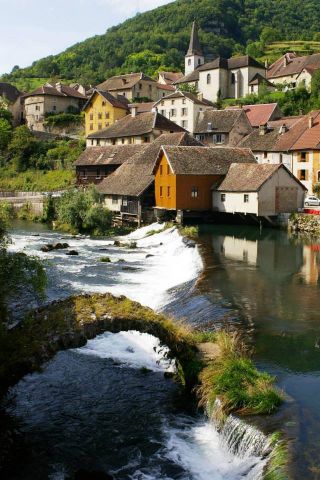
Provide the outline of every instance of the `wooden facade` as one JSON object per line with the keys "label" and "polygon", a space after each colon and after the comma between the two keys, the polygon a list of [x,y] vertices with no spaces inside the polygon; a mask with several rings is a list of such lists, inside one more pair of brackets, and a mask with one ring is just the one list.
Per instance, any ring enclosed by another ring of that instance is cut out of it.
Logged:
{"label": "wooden facade", "polygon": [[212,207],[212,201],[211,188],[213,184],[224,177],[219,175],[197,174],[190,174],[186,175],[182,174],[174,174],[164,153],[159,161],[155,176],[155,192],[156,208],[160,208],[168,210],[210,210]]}

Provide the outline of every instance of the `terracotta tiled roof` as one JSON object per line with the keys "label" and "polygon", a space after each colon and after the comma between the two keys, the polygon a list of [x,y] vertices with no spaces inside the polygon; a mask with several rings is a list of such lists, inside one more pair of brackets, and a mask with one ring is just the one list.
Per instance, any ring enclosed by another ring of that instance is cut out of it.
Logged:
{"label": "terracotta tiled roof", "polygon": [[148,76],[141,72],[139,73],[135,73],[116,76],[111,77],[95,87],[100,90],[109,91],[118,90],[129,89],[133,87],[141,80],[145,80],[150,81],[156,83],[152,78]]}
{"label": "terracotta tiled roof", "polygon": [[258,192],[261,188],[278,170],[283,169],[299,184],[302,189],[307,190],[302,183],[295,177],[292,174],[283,164],[257,164],[252,163],[248,164],[242,163],[233,163],[230,167],[226,176],[216,190],[224,192]]}
{"label": "terracotta tiled roof", "polygon": [[75,166],[104,165],[120,165],[126,161],[132,156],[146,148],[145,145],[135,145],[114,145],[106,146],[88,147],[77,159],[74,164]]}
{"label": "terracotta tiled roof", "polygon": [[200,147],[164,146],[163,150],[174,174],[179,175],[225,175],[232,163],[257,163],[251,151],[247,149],[238,148],[220,147],[211,148],[209,147]]}
{"label": "terracotta tiled roof", "polygon": [[90,104],[92,100],[92,99],[96,94],[101,96],[110,103],[113,107],[123,109],[127,111],[129,111],[128,105],[128,101],[125,96],[120,96],[120,95],[116,97],[110,93],[106,91],[101,91],[97,89],[94,89],[94,90],[90,97],[86,103],[83,108],[85,111]]}
{"label": "terracotta tiled roof", "polygon": [[[304,125],[301,127],[301,133],[291,146],[290,149],[293,150],[307,150],[313,149],[317,150],[320,149],[320,111],[315,111],[305,116],[303,120],[300,123]],[[309,129],[309,118],[312,118],[313,126]]]}
{"label": "terracotta tiled roof", "polygon": [[86,100],[86,97],[73,88],[69,86],[61,84],[59,88],[55,87],[57,86],[52,86],[48,84],[47,84],[38,88],[30,93],[24,95],[24,98],[35,96],[47,95],[51,96],[68,97],[78,98],[81,99]]}
{"label": "terracotta tiled roof", "polygon": [[153,168],[157,158],[161,145],[179,145],[200,146],[202,144],[186,133],[182,133],[164,134],[158,137],[152,144],[144,145],[142,150],[133,156],[128,157],[127,162],[123,163],[116,171],[102,181],[97,187],[99,192],[105,194],[134,196],[138,196],[146,190],[154,181]]}
{"label": "terracotta tiled roof", "polygon": [[243,108],[248,118],[250,123],[253,127],[257,127],[265,124],[270,121],[274,113],[278,106],[277,103],[273,103],[269,104],[262,104],[248,105],[244,105]]}
{"label": "terracotta tiled roof", "polygon": [[101,139],[138,136],[150,133],[155,129],[172,132],[185,131],[183,128],[156,112],[146,112],[136,115],[134,118],[132,115],[128,115],[119,120],[114,124],[107,128],[88,135],[88,139],[97,138],[103,138]]}
{"label": "terracotta tiled roof", "polygon": [[262,136],[257,128],[256,129],[243,139],[238,145],[239,147],[251,149],[254,152],[268,152],[277,151],[276,146],[278,139],[280,135],[279,133],[279,129],[268,129]]}
{"label": "terracotta tiled roof", "polygon": [[0,97],[3,97],[7,99],[10,103],[14,103],[21,94],[21,93],[15,86],[8,83],[0,82]]}
{"label": "terracotta tiled roof", "polygon": [[158,89],[162,90],[173,91],[173,92],[177,89],[171,85],[164,84],[158,83],[156,84]]}
{"label": "terracotta tiled roof", "polygon": [[208,132],[208,124],[211,124],[212,128],[212,132],[217,133],[229,133],[242,116],[244,119],[247,124],[248,122],[245,113],[242,109],[236,108],[238,109],[214,110],[207,110],[199,113],[197,123],[195,129],[195,133],[199,134]]}
{"label": "terracotta tiled roof", "polygon": [[308,56],[304,56],[298,57],[295,53],[289,52],[284,55],[270,66],[267,73],[267,78],[271,79],[279,77],[299,74],[304,68],[312,73],[316,70],[320,69],[320,53],[315,54]]}

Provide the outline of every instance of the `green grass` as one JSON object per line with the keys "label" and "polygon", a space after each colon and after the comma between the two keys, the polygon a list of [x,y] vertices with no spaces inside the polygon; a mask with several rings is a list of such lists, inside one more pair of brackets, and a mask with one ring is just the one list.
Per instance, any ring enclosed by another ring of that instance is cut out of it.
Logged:
{"label": "green grass", "polygon": [[199,233],[199,227],[197,226],[185,226],[179,228],[179,233],[180,231],[181,235],[189,238],[197,238]]}
{"label": "green grass", "polygon": [[106,257],[101,257],[100,260],[100,262],[105,263],[111,263],[110,257],[104,256]]}
{"label": "green grass", "polygon": [[264,480],[287,480],[290,478],[287,470],[288,460],[289,455],[287,443],[281,438],[281,432],[275,432],[271,437],[271,443],[272,451],[267,466],[266,471],[264,475]]}
{"label": "green grass", "polygon": [[288,52],[295,52],[299,56],[309,55],[320,52],[320,42],[311,40],[312,41],[302,40],[298,40],[294,41],[279,41],[266,45],[263,55],[257,59],[262,62],[268,60],[269,64],[275,61],[284,54]]}
{"label": "green grass", "polygon": [[198,388],[198,393],[200,400],[200,405],[208,407],[210,411],[213,411],[213,406],[217,398],[221,401],[222,408],[225,413],[236,412],[243,415],[252,414],[269,414],[275,411],[282,402],[282,398],[278,391],[273,387],[275,378],[266,373],[258,371],[251,359],[249,351],[237,333],[218,332],[216,335],[216,342],[220,349],[220,353],[219,357],[209,363],[202,371],[200,375],[200,385]]}
{"label": "green grass", "polygon": [[41,192],[58,190],[67,188],[73,186],[75,183],[75,173],[70,170],[26,170],[28,171],[18,173],[10,168],[2,168],[0,171],[0,190],[13,191],[30,191]]}

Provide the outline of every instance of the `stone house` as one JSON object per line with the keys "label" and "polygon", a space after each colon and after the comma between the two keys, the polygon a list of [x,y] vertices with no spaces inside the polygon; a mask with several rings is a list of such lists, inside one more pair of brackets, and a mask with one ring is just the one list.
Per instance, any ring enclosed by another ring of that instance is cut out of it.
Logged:
{"label": "stone house", "polygon": [[131,102],[140,98],[143,99],[148,99],[155,102],[162,97],[166,95],[170,92],[175,91],[175,87],[165,84],[158,83],[150,77],[141,72],[139,73],[133,73],[110,77],[110,78],[95,87],[101,91],[107,91],[116,96],[119,95],[124,96],[127,100]]}
{"label": "stone house", "polygon": [[179,85],[186,84],[193,86],[208,100],[215,102],[220,98],[240,98],[252,92],[252,87],[255,91],[255,84],[256,80],[258,89],[266,75],[265,67],[253,58],[249,56],[234,57],[227,59],[219,57],[212,61],[205,63],[205,59],[200,44],[197,26],[194,21],[192,29],[189,48],[185,57],[185,75],[174,83],[179,89]]}
{"label": "stone house", "polygon": [[213,210],[219,212],[235,214],[250,214],[259,217],[266,217],[278,215],[280,213],[292,213],[303,207],[306,188],[283,164],[255,164],[235,163],[230,166],[228,173],[218,187],[213,188],[212,198]]}
{"label": "stone house", "polygon": [[23,96],[26,122],[28,126],[31,130],[45,130],[44,125],[45,118],[47,114],[55,114],[71,112],[80,112],[87,99],[85,96],[73,88],[62,84],[60,82],[52,85],[48,83],[43,86],[38,88],[32,92]]}
{"label": "stone house", "polygon": [[303,84],[308,90],[311,90],[311,83],[313,74],[320,69],[320,53],[307,56],[298,56],[293,52],[288,52],[281,57],[268,68],[267,75],[267,80],[275,85],[279,84],[284,85],[285,88],[290,89],[296,88],[299,84]]}
{"label": "stone house", "polygon": [[219,146],[223,145],[233,147],[238,145],[240,141],[252,131],[252,128],[244,109],[237,109],[215,110],[212,109],[200,112],[197,119],[194,134],[197,139],[206,145],[211,146]]}
{"label": "stone house", "polygon": [[205,99],[201,99],[191,93],[178,91],[162,98],[162,99],[155,103],[155,107],[158,108],[159,113],[182,127],[191,133],[195,132],[197,119],[200,113],[208,109],[213,109],[213,104]]}
{"label": "stone house", "polygon": [[128,102],[125,97],[117,96],[118,97],[112,95],[108,92],[100,91],[95,88],[93,92],[83,108],[85,115],[85,133],[87,137],[90,134],[108,127],[129,113]]}
{"label": "stone house", "polygon": [[155,108],[152,112],[148,112],[137,114],[137,108],[133,107],[131,109],[131,114],[124,117],[109,127],[98,131],[87,136],[87,146],[94,146],[136,144],[151,143],[159,136],[164,133],[185,132],[184,129],[162,115],[158,113]]}

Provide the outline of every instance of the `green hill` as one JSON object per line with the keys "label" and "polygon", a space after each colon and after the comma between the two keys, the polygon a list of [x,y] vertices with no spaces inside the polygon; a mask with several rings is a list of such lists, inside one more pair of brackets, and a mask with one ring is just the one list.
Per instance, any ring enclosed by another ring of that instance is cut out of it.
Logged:
{"label": "green hill", "polygon": [[320,22],[320,0],[178,0],[174,2],[145,13],[137,15],[118,26],[110,28],[105,34],[94,37],[70,47],[62,53],[35,61],[29,68],[19,69],[4,77],[7,81],[20,82],[20,87],[23,79],[38,78],[56,78],[80,81],[84,83],[97,83],[114,74],[144,70],[146,74],[153,75],[159,68],[180,69],[183,65],[183,58],[187,48],[192,20],[196,19],[201,27],[200,37],[207,59],[219,55],[228,56],[232,54],[244,53],[248,44],[257,43],[264,48],[266,44],[283,40],[298,40],[304,44],[308,41],[319,40]]}

